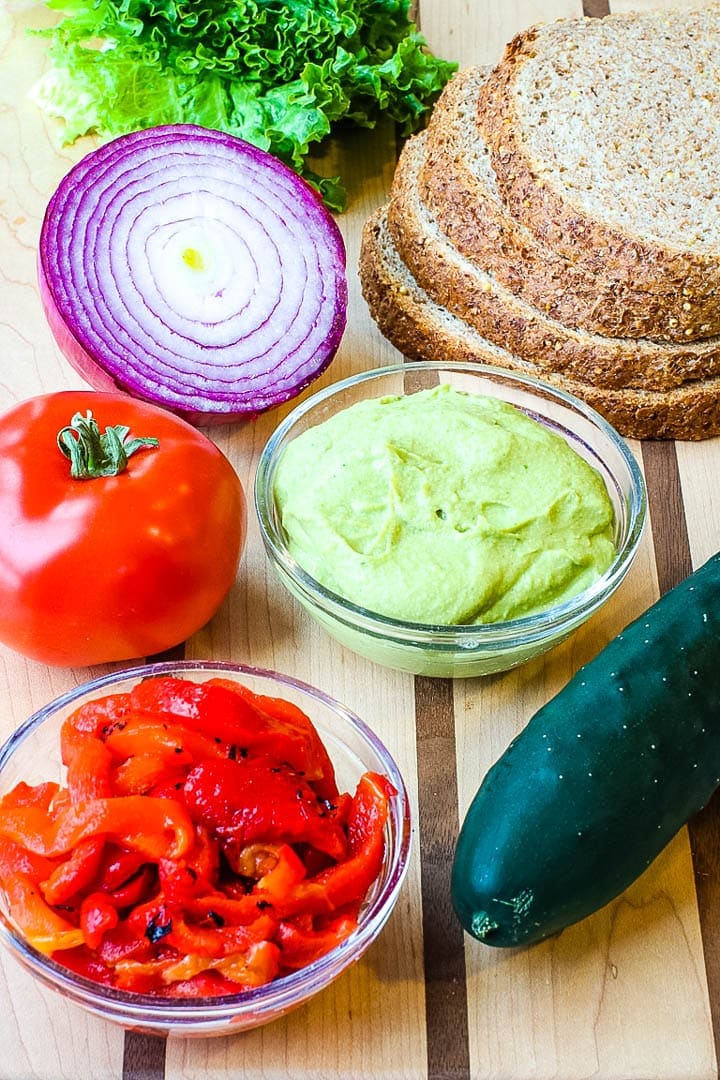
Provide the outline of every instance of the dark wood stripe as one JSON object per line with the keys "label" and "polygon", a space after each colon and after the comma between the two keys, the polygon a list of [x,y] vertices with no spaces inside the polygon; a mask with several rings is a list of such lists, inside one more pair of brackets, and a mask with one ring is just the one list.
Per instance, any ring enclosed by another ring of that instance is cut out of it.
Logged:
{"label": "dark wood stripe", "polygon": [[463,930],[451,907],[449,884],[450,869],[454,850],[458,805],[453,689],[452,681],[418,676],[415,680],[415,708],[419,795],[419,823],[426,999],[427,1065],[429,1080],[469,1080],[470,1073],[466,974]]}
{"label": "dark wood stripe", "polygon": [[610,13],[610,6],[608,0],[583,0],[582,8],[584,16],[599,18],[606,16]]}
{"label": "dark wood stripe", "polygon": [[[675,444],[667,442],[648,442],[641,445],[652,527],[659,589],[661,594],[672,588],[693,571]],[[720,1062],[720,790],[702,811],[689,821],[688,826],[708,988],[716,1056]]]}
{"label": "dark wood stripe", "polygon": [[129,1031],[125,1033],[122,1080],[163,1080],[165,1073],[166,1041],[164,1037]]}
{"label": "dark wood stripe", "polygon": [[659,588],[661,595],[676,585],[692,571],[692,566],[677,459],[674,443],[659,441],[649,441],[642,444],[642,457],[648,495],[649,512],[652,527]]}

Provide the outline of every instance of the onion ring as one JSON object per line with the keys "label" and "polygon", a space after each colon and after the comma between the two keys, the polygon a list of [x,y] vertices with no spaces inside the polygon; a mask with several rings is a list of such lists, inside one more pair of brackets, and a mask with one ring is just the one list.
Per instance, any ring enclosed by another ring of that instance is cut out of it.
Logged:
{"label": "onion ring", "polygon": [[346,324],[347,294],[345,247],[338,226],[313,189],[277,158],[231,135],[194,125],[165,125],[123,135],[90,152],[66,174],[48,203],[40,235],[38,275],[43,306],[55,339],[69,363],[97,390],[119,390],[169,409],[198,425],[249,419],[297,395],[329,365],[337,350]]}

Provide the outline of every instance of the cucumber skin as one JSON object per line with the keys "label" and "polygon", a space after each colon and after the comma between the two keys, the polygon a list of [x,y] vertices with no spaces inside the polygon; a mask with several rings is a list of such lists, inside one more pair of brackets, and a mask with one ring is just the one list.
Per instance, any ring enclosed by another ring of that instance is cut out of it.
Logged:
{"label": "cucumber skin", "polygon": [[552,935],[603,907],[638,877],[694,813],[707,803],[720,782],[720,552],[649,608],[575,675],[559,694],[538,711],[486,775],[468,811],[457,841],[451,879],[451,896],[456,913],[468,933],[492,946],[528,945]]}

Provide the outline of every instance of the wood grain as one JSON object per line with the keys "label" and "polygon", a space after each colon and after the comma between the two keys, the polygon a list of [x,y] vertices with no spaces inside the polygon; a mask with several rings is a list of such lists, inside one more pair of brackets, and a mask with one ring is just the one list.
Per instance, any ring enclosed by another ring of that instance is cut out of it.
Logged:
{"label": "wood grain", "polygon": [[465,1080],[470,1077],[466,978],[462,928],[453,915],[449,891],[449,876],[457,830],[458,809],[453,684],[450,680],[417,677],[415,681],[415,717],[418,754],[419,802],[426,1019],[429,1077]]}
{"label": "wood grain", "polygon": [[165,1073],[166,1038],[135,1032],[128,1032],[125,1034],[122,1073],[122,1080],[161,1080]]}

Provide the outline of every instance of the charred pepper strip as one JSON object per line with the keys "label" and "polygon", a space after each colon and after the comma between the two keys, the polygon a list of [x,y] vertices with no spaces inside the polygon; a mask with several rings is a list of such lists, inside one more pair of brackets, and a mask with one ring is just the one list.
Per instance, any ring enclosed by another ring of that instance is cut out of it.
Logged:
{"label": "charred pepper strip", "polygon": [[3,884],[14,920],[22,930],[30,944],[41,952],[49,954],[68,949],[83,943],[82,931],[63,918],[46,903],[37,884],[25,872],[14,872],[3,878]]}
{"label": "charred pepper strip", "polygon": [[66,860],[59,864],[42,884],[42,890],[46,901],[52,905],[59,905],[92,884],[100,870],[105,844],[105,838],[101,836],[93,836],[79,842]]}
{"label": "charred pepper strip", "polygon": [[134,716],[125,724],[112,730],[105,740],[105,744],[115,760],[123,760],[140,755],[151,755],[161,758],[168,764],[178,764],[179,757],[183,763],[193,763],[209,758],[227,757],[229,748],[226,744],[180,723],[170,723]]}
{"label": "charred pepper strip", "polygon": [[23,845],[0,835],[0,883],[15,872],[22,872],[35,882],[42,882],[54,873],[58,865],[57,860],[53,860],[27,850]]}
{"label": "charred pepper strip", "polygon": [[300,921],[282,921],[279,925],[275,939],[280,947],[283,966],[292,969],[298,969],[320,958],[347,938],[357,928],[357,918],[355,913],[338,915],[318,929],[311,924],[302,925]]}
{"label": "charred pepper strip", "polygon": [[77,741],[67,762],[67,786],[73,804],[93,799],[106,798],[112,795],[113,791],[110,773],[112,761],[111,755],[103,742],[91,736],[86,736]]}
{"label": "charred pepper strip", "polygon": [[30,785],[22,780],[0,800],[0,813],[16,808],[30,806],[38,808],[49,814],[52,807],[61,794],[60,786],[54,782],[44,782],[37,785]]}
{"label": "charred pepper strip", "polygon": [[202,762],[190,771],[184,789],[185,802],[192,817],[215,831],[225,839],[232,840],[242,847],[257,840],[310,844],[334,859],[343,859],[347,845],[344,831],[307,781],[290,767],[278,764],[276,759],[260,757],[240,761],[222,760]]}
{"label": "charred pepper strip", "polygon": [[177,782],[181,787],[184,782],[185,770],[179,760],[174,761],[175,768],[171,777],[169,777],[168,758],[167,754],[155,753],[140,753],[125,760],[113,770],[112,779],[115,795],[126,795],[159,794],[156,789],[166,786],[170,778],[170,783]]}
{"label": "charred pepper strip", "polygon": [[90,949],[96,949],[100,944],[106,932],[116,927],[120,919],[116,908],[106,894],[99,892],[93,892],[83,899],[80,909],[80,926],[84,942]]}
{"label": "charred pepper strip", "polygon": [[235,757],[242,757],[248,750],[273,757],[278,761],[285,761],[310,780],[316,780],[322,772],[315,743],[317,736],[306,730],[289,726],[261,711],[250,701],[223,682],[212,680],[199,684],[176,678],[147,679],[132,690],[132,702],[137,709],[155,716],[162,713],[170,720],[176,720],[191,729],[197,730],[236,749]]}
{"label": "charred pepper strip", "polygon": [[16,841],[36,853],[50,857],[69,853],[82,841],[92,836],[107,835],[155,859],[165,856],[180,857],[192,847],[194,836],[193,825],[184,806],[177,801],[143,796],[121,796],[107,799],[92,799],[75,806],[68,806],[55,820],[34,806],[0,809],[0,834]]}
{"label": "charred pepper strip", "polygon": [[132,702],[129,693],[118,693],[95,699],[82,705],[64,722],[61,732],[61,748],[64,754],[68,740],[72,741],[75,733],[89,734],[97,738],[104,738],[115,727],[125,723],[132,714]]}
{"label": "charred pepper strip", "polygon": [[387,819],[388,800],[396,792],[384,776],[367,772],[360,779],[348,818],[349,857],[294,887],[282,903],[282,913],[291,914],[303,911],[322,913],[334,912],[362,898],[380,873],[384,854],[384,830]]}
{"label": "charred pepper strip", "polygon": [[229,680],[211,679],[208,684],[223,686],[242,697],[246,701],[259,713],[281,723],[285,729],[289,728],[303,733],[310,739],[309,759],[305,769],[306,775],[313,780],[314,789],[321,798],[332,799],[338,796],[338,792],[333,765],[325,747],[312,721],[298,706],[288,700],[272,696],[255,694],[241,684]]}

